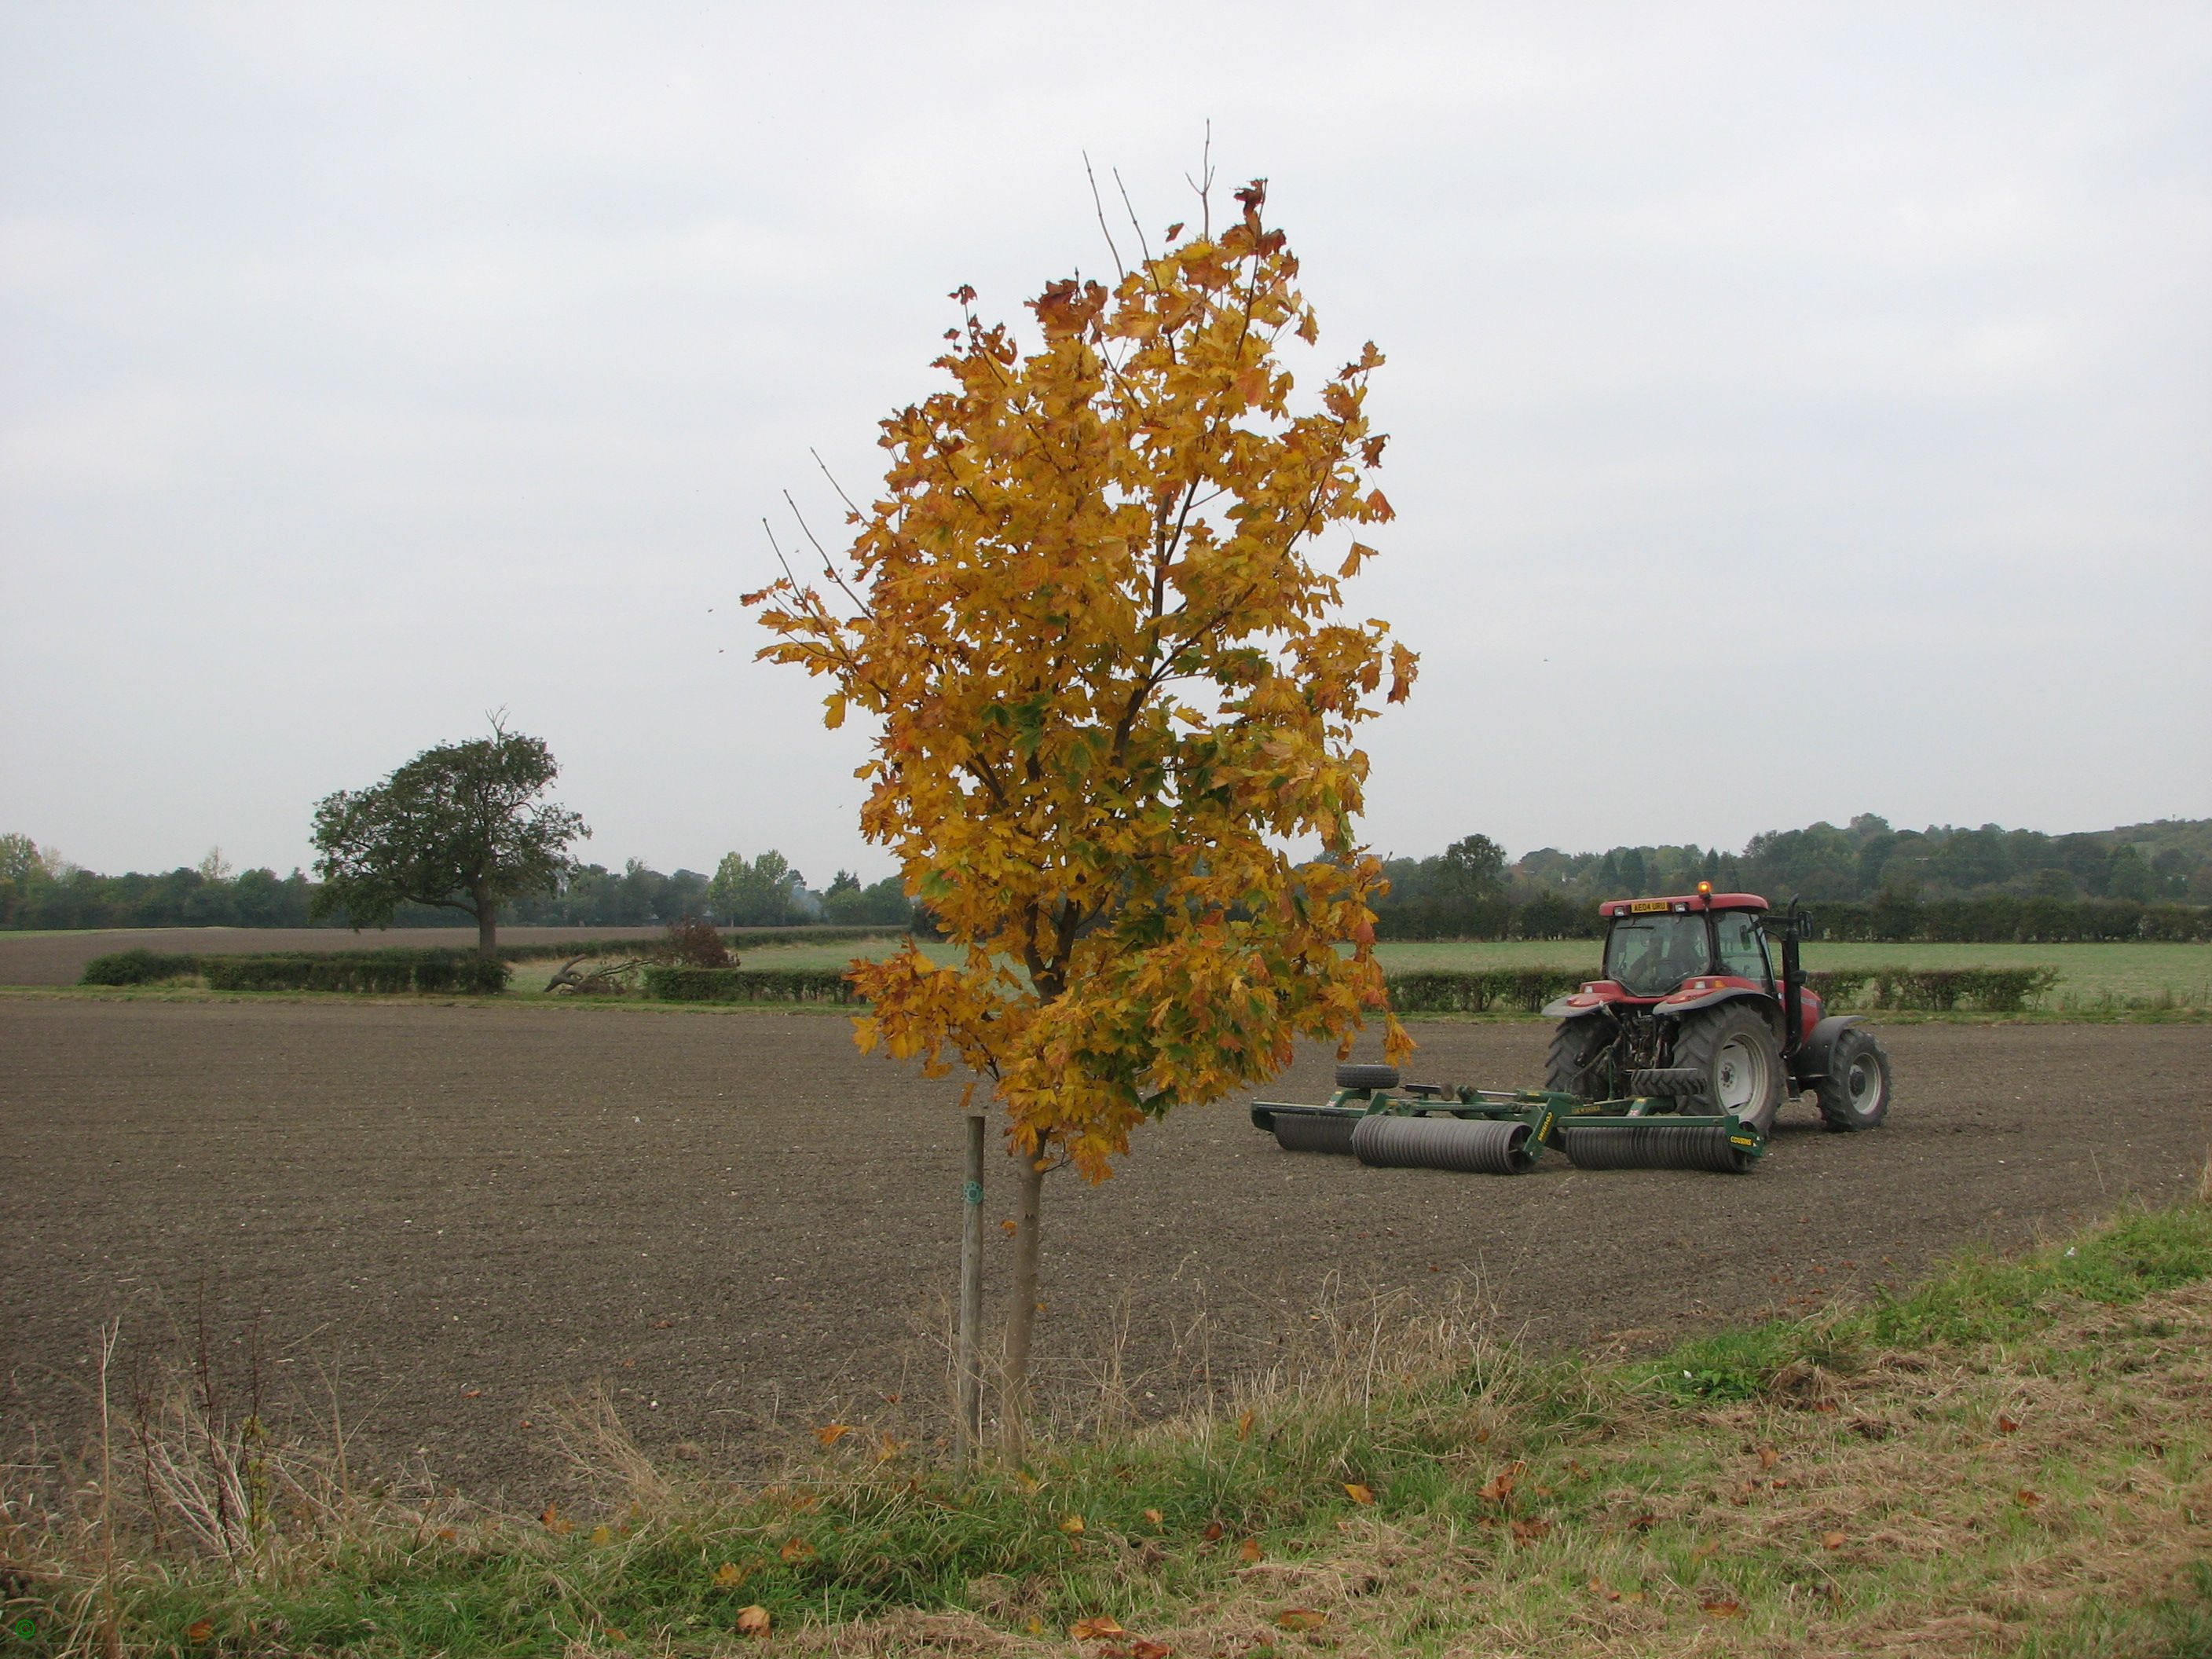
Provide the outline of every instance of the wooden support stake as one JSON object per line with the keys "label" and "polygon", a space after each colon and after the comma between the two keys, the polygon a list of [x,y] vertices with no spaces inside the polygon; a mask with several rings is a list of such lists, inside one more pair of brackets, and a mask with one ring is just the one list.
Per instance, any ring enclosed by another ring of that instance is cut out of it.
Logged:
{"label": "wooden support stake", "polygon": [[977,1113],[966,1116],[965,1176],[961,1250],[961,1281],[957,1344],[957,1417],[954,1449],[956,1467],[963,1472],[970,1468],[981,1429],[981,1382],[979,1361],[982,1289],[981,1273],[983,1170],[986,1120]]}

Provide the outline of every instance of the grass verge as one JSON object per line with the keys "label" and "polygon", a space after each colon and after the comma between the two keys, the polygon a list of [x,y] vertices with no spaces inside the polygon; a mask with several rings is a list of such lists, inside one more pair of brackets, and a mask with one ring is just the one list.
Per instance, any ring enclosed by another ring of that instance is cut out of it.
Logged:
{"label": "grass verge", "polygon": [[1178,1420],[960,1480],[866,1425],[823,1425],[820,1465],[758,1491],[672,1485],[637,1455],[604,1404],[576,1419],[572,1443],[605,1494],[596,1512],[516,1518],[479,1512],[429,1486],[357,1488],[337,1465],[257,1443],[248,1428],[173,1416],[43,1489],[8,1492],[2,1650],[12,1653],[610,1653],[1095,1654],[1099,1659],[1340,1651],[1400,1654],[2206,1654],[2212,1644],[2212,1192],[2191,1204],[2136,1211],[2021,1257],[1966,1259],[1904,1296],[1698,1339],[1656,1358],[1542,1360],[1501,1342],[1480,1316],[1385,1302],[1327,1310],[1310,1342],[1221,1413]]}

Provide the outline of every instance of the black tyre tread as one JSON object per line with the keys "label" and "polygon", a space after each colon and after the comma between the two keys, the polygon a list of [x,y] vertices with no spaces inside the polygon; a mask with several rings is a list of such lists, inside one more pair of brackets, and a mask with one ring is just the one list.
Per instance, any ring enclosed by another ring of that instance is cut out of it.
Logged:
{"label": "black tyre tread", "polygon": [[1346,1063],[1338,1065],[1335,1071],[1335,1083],[1338,1089],[1369,1090],[1396,1088],[1400,1082],[1400,1071],[1395,1065]]}
{"label": "black tyre tread", "polygon": [[1469,1121],[1447,1117],[1381,1115],[1363,1117],[1354,1127],[1350,1148],[1363,1164],[1376,1167],[1434,1169],[1473,1173],[1516,1175],[1531,1168],[1536,1156],[1529,1125],[1520,1121]]}
{"label": "black tyre tread", "polygon": [[[1674,1045],[1674,1066],[1666,1069],[1693,1071],[1710,1079],[1717,1055],[1730,1035],[1740,1029],[1755,1034],[1765,1047],[1769,1083],[1766,1100],[1753,1111],[1739,1115],[1744,1121],[1753,1123],[1763,1134],[1771,1131],[1787,1086],[1784,1064],[1771,1026],[1758,1007],[1737,1000],[1686,1018]],[[1711,1100],[1709,1087],[1701,1086],[1693,1094]]]}
{"label": "black tyre tread", "polygon": [[1347,1115],[1279,1112],[1273,1118],[1273,1133],[1279,1147],[1287,1152],[1306,1152],[1349,1155],[1352,1152],[1352,1133],[1359,1119]]}
{"label": "black tyre tread", "polygon": [[1733,1174],[1747,1172],[1754,1159],[1731,1141],[1726,1130],[1717,1127],[1688,1127],[1655,1124],[1565,1129],[1562,1133],[1563,1151],[1577,1169],[1593,1170],[1633,1169],[1690,1170]]}
{"label": "black tyre tread", "polygon": [[1674,1067],[1640,1069],[1630,1073],[1630,1094],[1639,1097],[1688,1097],[1704,1093],[1708,1075],[1694,1067],[1677,1066]]}
{"label": "black tyre tread", "polygon": [[1592,1079],[1590,1063],[1595,1053],[1605,1048],[1610,1022],[1593,1015],[1562,1021],[1553,1033],[1547,1053],[1546,1089],[1589,1098],[1601,1097],[1606,1092],[1601,1079]]}
{"label": "black tyre tread", "polygon": [[[1839,1033],[1829,1054],[1826,1075],[1814,1086],[1815,1099],[1825,1125],[1831,1132],[1849,1133],[1875,1128],[1885,1121],[1893,1099],[1893,1076],[1887,1052],[1873,1033],[1856,1026]],[[1849,1091],[1849,1073],[1856,1054],[1869,1051],[1877,1060],[1882,1081],[1882,1094],[1875,1109],[1869,1115],[1854,1109]]]}

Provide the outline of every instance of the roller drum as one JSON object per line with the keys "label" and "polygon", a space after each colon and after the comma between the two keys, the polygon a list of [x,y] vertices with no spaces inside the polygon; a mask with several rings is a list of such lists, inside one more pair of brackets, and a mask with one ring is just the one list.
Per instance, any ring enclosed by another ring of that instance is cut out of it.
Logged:
{"label": "roller drum", "polygon": [[1273,1132],[1279,1146],[1285,1151],[1348,1154],[1352,1152],[1353,1125],[1360,1120],[1348,1115],[1278,1112],[1272,1118]]}
{"label": "roller drum", "polygon": [[1516,1121],[1492,1121],[1437,1117],[1376,1115],[1360,1119],[1351,1136],[1351,1150],[1364,1164],[1380,1167],[1424,1168],[1466,1172],[1509,1175],[1522,1173],[1532,1166],[1535,1154],[1528,1124]]}
{"label": "roller drum", "polygon": [[1566,1158],[1579,1170],[1644,1169],[1741,1173],[1747,1170],[1754,1159],[1752,1152],[1734,1143],[1727,1128],[1715,1126],[1680,1127],[1656,1123],[1564,1129],[1560,1136]]}

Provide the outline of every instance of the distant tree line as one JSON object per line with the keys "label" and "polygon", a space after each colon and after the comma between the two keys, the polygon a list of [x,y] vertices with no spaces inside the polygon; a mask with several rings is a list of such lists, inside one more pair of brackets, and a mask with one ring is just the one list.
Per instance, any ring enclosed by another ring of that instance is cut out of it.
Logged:
{"label": "distant tree line", "polygon": [[[1489,836],[1470,835],[1431,857],[1385,860],[1392,891],[1377,905],[1377,937],[1387,939],[1595,937],[1596,902],[1607,897],[1692,890],[1698,882],[1814,904],[1826,938],[1906,940],[2027,940],[2212,938],[2212,820],[2179,820],[2063,836],[1996,826],[1899,830],[1867,814],[1840,829],[1826,823],[1756,836],[1739,853],[1690,845],[1618,847],[1601,854],[1540,849],[1511,861]],[[666,875],[635,859],[616,870],[592,863],[571,866],[548,892],[514,899],[501,916],[508,925],[574,927],[664,925],[691,915],[724,926],[928,926],[895,876],[866,885],[842,869],[818,890],[772,849],[752,858],[727,854],[711,876],[684,868]],[[232,871],[217,848],[195,866],[156,874],[99,875],[79,868],[20,834],[0,836],[0,927],[312,927],[319,884],[301,872]],[[403,902],[391,915],[395,927],[470,925],[466,915]]]}
{"label": "distant tree line", "polygon": [[1861,815],[1842,829],[1827,823],[1757,836],[1739,853],[1693,845],[1617,847],[1602,853],[1568,854],[1544,848],[1511,862],[1487,836],[1469,836],[1431,858],[1386,860],[1392,890],[1377,906],[1377,937],[1399,939],[1595,937],[1596,903],[1607,897],[1688,892],[1706,880],[1717,890],[1754,891],[1778,902],[1797,896],[1817,908],[1823,934],[1832,939],[1960,941],[2212,938],[2212,820],[2172,820],[2098,832],[2059,836],[1993,826],[1897,830],[1878,816]]}
{"label": "distant tree line", "polygon": [[[683,868],[667,875],[633,859],[618,870],[588,863],[569,868],[550,893],[514,898],[501,915],[503,925],[573,927],[661,926],[691,916],[726,926],[843,925],[899,927],[914,925],[915,910],[895,876],[866,886],[850,872],[841,871],[818,892],[775,851],[749,860],[734,852],[722,859],[714,877]],[[351,925],[343,910],[319,920],[314,914],[321,884],[297,869],[283,878],[268,868],[234,872],[216,848],[198,864],[162,873],[100,874],[80,867],[19,834],[0,836],[0,927],[22,929],[151,928],[184,927],[298,927]],[[474,927],[471,916],[422,904],[398,903],[391,911],[392,926]]]}

